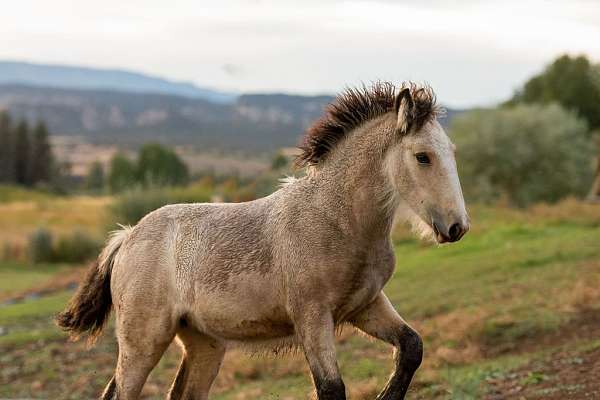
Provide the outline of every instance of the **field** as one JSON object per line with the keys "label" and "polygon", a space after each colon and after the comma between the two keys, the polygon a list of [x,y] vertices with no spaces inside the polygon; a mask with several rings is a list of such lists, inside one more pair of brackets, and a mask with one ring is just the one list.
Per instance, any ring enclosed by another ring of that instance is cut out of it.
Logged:
{"label": "field", "polygon": [[[398,268],[385,291],[403,317],[420,331],[425,341],[425,360],[415,379],[409,397],[413,399],[524,399],[600,398],[600,206],[569,200],[553,206],[540,205],[523,210],[478,206],[471,207],[472,231],[460,242],[446,247],[419,243],[402,227],[394,235]],[[52,317],[65,305],[84,266],[46,264],[33,266],[23,262],[0,262],[0,398],[26,398],[79,399],[97,396],[112,374],[117,350],[112,329],[107,329],[95,347],[89,348],[82,342],[70,343],[52,323]],[[212,398],[222,400],[263,399],[306,399],[312,395],[310,378],[301,355],[292,354],[279,359],[246,355],[235,349],[229,352],[212,391]],[[4,230],[2,240],[22,241],[28,230],[34,229],[40,219],[49,229],[60,231],[75,225],[99,234],[108,226],[106,210],[110,198],[44,198],[32,201],[17,198],[0,205],[0,221]],[[350,399],[373,399],[392,369],[391,348],[344,329],[339,338],[338,356]],[[179,350],[173,345],[150,376],[143,393],[146,399],[163,398],[174,376],[179,360]],[[25,217],[28,224],[16,224]]]}

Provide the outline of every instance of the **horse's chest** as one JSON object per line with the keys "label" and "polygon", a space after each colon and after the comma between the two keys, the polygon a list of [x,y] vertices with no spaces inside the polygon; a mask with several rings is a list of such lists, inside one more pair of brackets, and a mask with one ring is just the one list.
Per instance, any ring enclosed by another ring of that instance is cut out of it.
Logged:
{"label": "horse's chest", "polygon": [[391,276],[394,266],[394,261],[393,256],[379,259],[375,262],[364,265],[349,272],[347,284],[337,297],[335,312],[335,320],[341,323],[351,317],[372,302],[381,291]]}

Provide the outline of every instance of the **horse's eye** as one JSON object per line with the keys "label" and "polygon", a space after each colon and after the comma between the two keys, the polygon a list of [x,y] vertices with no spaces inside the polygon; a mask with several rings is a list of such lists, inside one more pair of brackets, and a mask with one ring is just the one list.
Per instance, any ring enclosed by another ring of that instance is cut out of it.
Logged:
{"label": "horse's eye", "polygon": [[421,164],[429,165],[431,162],[429,156],[425,153],[416,153],[415,156],[418,162]]}

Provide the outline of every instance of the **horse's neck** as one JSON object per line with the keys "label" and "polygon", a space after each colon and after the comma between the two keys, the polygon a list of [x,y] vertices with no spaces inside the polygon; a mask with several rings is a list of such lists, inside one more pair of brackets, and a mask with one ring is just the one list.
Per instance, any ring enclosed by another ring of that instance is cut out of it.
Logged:
{"label": "horse's neck", "polygon": [[315,178],[318,182],[318,206],[336,219],[340,225],[352,234],[369,240],[388,239],[390,233],[395,211],[395,203],[389,198],[391,194],[383,170],[383,165],[384,152],[382,148],[373,148],[366,139],[358,136],[340,144],[342,147],[334,151],[323,167],[317,173]]}

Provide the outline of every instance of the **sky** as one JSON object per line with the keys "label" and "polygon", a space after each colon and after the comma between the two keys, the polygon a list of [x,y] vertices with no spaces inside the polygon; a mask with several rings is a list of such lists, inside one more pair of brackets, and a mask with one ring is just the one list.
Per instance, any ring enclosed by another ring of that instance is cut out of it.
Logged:
{"label": "sky", "polygon": [[380,79],[398,82],[412,80],[431,83],[443,104],[453,107],[487,106],[506,99],[530,76],[540,71],[555,57],[564,53],[583,54],[600,63],[600,2],[594,0],[502,1],[382,0],[378,1],[308,0],[295,1],[227,0],[212,1],[192,0],[85,0],[19,0],[4,2],[0,16],[0,59],[133,70],[180,81],[190,81],[200,86],[238,92],[283,92],[303,94],[337,93],[345,87]]}

